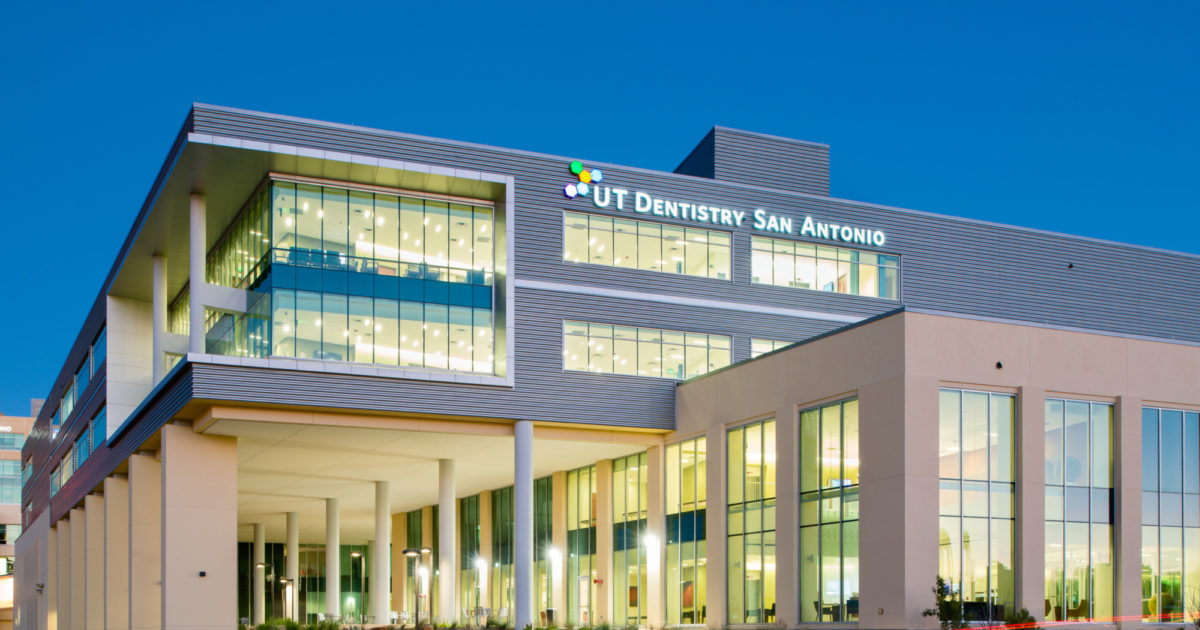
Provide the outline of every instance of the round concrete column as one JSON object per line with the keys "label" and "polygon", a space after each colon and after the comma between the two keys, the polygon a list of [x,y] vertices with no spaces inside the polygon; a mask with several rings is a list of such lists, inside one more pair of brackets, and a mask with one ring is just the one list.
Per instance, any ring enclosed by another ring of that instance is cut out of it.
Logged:
{"label": "round concrete column", "polygon": [[447,459],[439,460],[438,561],[438,608],[437,621],[444,623],[458,621],[457,609],[456,568],[456,516],[455,461]]}
{"label": "round concrete column", "polygon": [[391,533],[390,496],[390,484],[386,481],[375,481],[375,537],[370,566],[370,611],[374,624],[390,624],[390,555]]}
{"label": "round concrete column", "polygon": [[265,563],[265,523],[254,523],[253,558],[254,563],[252,592],[253,600],[252,623],[256,625],[265,622],[265,566],[258,566]]}
{"label": "round concrete column", "polygon": [[340,531],[338,499],[334,498],[327,498],[326,504],[326,615],[330,617],[340,617],[340,588],[341,577],[340,560]]}
{"label": "round concrete column", "polygon": [[533,607],[534,584],[533,557],[533,440],[532,423],[528,421],[517,421],[514,426],[515,458],[514,491],[515,551],[514,564],[515,584],[514,601],[515,613],[514,628],[541,625],[534,620]]}

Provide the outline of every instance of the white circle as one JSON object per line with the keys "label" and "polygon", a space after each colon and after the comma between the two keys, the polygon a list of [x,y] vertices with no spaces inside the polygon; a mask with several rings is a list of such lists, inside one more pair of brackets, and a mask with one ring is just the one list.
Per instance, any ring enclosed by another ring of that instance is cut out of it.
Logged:
{"label": "white circle", "polygon": [[579,194],[584,196],[588,195],[589,191],[589,187],[587,183],[581,182],[576,186]]}
{"label": "white circle", "polygon": [[575,184],[569,184],[564,187],[564,195],[568,198],[574,198],[577,196],[578,192],[577,188]]}

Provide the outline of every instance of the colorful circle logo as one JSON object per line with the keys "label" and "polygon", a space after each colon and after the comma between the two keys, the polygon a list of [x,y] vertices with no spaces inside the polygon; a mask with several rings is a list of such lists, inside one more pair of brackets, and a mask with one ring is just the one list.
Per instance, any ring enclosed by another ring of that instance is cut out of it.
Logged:
{"label": "colorful circle logo", "polygon": [[575,160],[570,163],[569,169],[572,174],[576,176],[577,180],[564,186],[563,191],[565,197],[574,199],[578,196],[587,196],[590,192],[593,184],[601,182],[603,178],[603,173],[598,169],[586,170],[581,161]]}

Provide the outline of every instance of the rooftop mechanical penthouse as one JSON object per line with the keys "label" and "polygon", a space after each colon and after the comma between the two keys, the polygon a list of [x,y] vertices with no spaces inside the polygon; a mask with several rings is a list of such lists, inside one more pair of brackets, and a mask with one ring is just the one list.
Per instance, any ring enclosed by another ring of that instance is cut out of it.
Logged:
{"label": "rooftop mechanical penthouse", "polygon": [[1024,607],[1039,619],[1128,627],[1185,623],[1196,610],[1200,572],[1200,257],[830,197],[828,146],[715,126],[671,173],[205,105],[194,105],[149,186],[149,193],[88,313],[22,449],[21,533],[15,544],[15,624],[27,630],[230,627],[277,617],[354,624],[663,625],[928,628],[934,580],[945,578],[963,619],[989,624]]}

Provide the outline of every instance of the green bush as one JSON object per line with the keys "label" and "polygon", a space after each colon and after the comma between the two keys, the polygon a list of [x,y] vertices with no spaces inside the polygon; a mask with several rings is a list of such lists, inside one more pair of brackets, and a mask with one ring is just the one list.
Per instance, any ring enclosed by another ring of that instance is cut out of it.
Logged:
{"label": "green bush", "polygon": [[953,591],[941,576],[937,576],[933,590],[935,597],[935,607],[923,611],[922,615],[926,617],[937,617],[942,630],[961,630],[969,625],[963,620],[961,601],[958,593]]}
{"label": "green bush", "polygon": [[1021,608],[1020,610],[1011,612],[1005,616],[1004,621],[1005,626],[1031,630],[1038,630],[1039,626],[1036,618],[1029,612],[1027,608]]}

